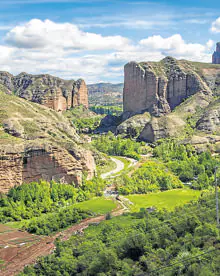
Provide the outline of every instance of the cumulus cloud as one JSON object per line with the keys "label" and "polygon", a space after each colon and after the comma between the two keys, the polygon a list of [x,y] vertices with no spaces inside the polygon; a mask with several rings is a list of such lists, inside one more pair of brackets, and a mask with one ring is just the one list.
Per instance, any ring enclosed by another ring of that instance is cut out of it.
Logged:
{"label": "cumulus cloud", "polygon": [[206,45],[204,45],[196,43],[186,43],[183,39],[180,34],[176,34],[169,37],[165,38],[159,35],[152,36],[147,38],[140,41],[140,45],[152,51],[157,51],[161,52],[164,56],[173,56],[177,58],[183,58],[187,59],[207,62],[210,61],[210,54],[207,53],[208,48],[209,49],[212,42],[211,40],[208,41]]}
{"label": "cumulus cloud", "polygon": [[212,23],[211,30],[213,33],[220,33],[220,17],[218,18]]}
{"label": "cumulus cloud", "polygon": [[16,47],[23,48],[32,49],[53,48],[53,47],[66,49],[79,50],[104,50],[115,49],[119,50],[125,47],[129,47],[129,40],[121,36],[103,36],[99,34],[92,33],[86,32],[81,31],[76,25],[68,23],[56,23],[49,20],[42,21],[38,19],[34,19],[23,25],[17,26],[8,32],[5,38],[6,42]]}
{"label": "cumulus cloud", "polygon": [[101,81],[114,81],[118,82],[123,80],[123,70],[124,64],[132,60],[139,61],[158,61],[168,55],[178,58],[208,62],[212,61],[210,51],[214,44],[212,40],[207,41],[205,45],[194,43],[187,43],[179,33],[168,37],[156,36],[151,36],[143,39],[136,43],[133,42],[124,37],[118,36],[103,36],[98,34],[85,32],[81,30],[75,25],[67,23],[56,23],[49,20],[43,21],[34,19],[24,24],[14,27],[5,35],[5,44],[0,46],[0,70],[5,70],[15,74],[25,71],[33,74],[46,73],[65,78],[70,79],[82,77],[89,83]]}

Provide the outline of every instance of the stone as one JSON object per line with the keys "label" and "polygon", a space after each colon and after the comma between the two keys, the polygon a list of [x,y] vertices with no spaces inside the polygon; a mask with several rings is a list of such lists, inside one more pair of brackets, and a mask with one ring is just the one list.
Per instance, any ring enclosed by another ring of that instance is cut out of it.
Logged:
{"label": "stone", "polygon": [[72,108],[76,106],[82,105],[88,108],[88,92],[86,84],[84,80],[80,79],[76,81],[70,80],[69,81],[65,80],[45,74],[46,75],[31,75],[23,72],[17,76],[14,76],[6,72],[0,72],[0,84],[7,88],[8,93],[14,93],[18,96],[27,100],[40,104],[57,111],[63,111]]}
{"label": "stone", "polygon": [[125,65],[124,96],[123,107],[125,113],[130,113],[135,114],[142,113],[146,111],[151,113],[154,116],[161,116],[169,113],[185,99],[201,91],[207,91],[207,93],[212,93],[208,86],[190,64],[188,66],[187,62],[177,60],[171,57],[168,57],[157,63],[155,62],[144,62],[140,63],[134,62],[130,62]]}
{"label": "stone", "polygon": [[215,64],[220,64],[220,43],[219,41],[216,45],[216,50],[213,54],[212,59],[212,63]]}
{"label": "stone", "polygon": [[150,114],[148,113],[143,113],[145,114],[141,114],[135,115],[126,120],[119,125],[116,130],[116,134],[124,134],[132,137],[136,137],[140,134],[147,123],[150,122],[151,118]]}
{"label": "stone", "polygon": [[85,151],[87,150],[80,151],[80,157],[78,159],[65,149],[51,145],[48,145],[46,148],[37,146],[33,147],[26,145],[17,152],[9,151],[1,152],[0,159],[0,192],[6,193],[11,188],[22,184],[23,183],[29,183],[43,179],[47,181],[53,180],[57,182],[80,185],[82,181],[82,175],[83,171],[88,171],[88,179],[93,178],[95,171],[95,166],[94,159],[90,151]]}
{"label": "stone", "polygon": [[197,129],[206,133],[213,133],[218,132],[220,135],[220,102],[218,105],[213,107],[212,109],[205,111],[205,112],[201,118],[198,121],[196,125],[196,127]]}

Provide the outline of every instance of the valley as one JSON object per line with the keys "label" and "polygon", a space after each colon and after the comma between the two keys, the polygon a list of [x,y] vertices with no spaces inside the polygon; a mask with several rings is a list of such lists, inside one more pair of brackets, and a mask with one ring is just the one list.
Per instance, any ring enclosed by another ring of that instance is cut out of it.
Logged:
{"label": "valley", "polygon": [[179,60],[171,57],[167,57],[158,62],[130,62],[125,65],[125,79],[122,101],[122,85],[96,84],[87,87],[84,80],[68,81],[48,75],[32,75],[24,73],[14,76],[6,72],[0,73],[0,239],[0,263],[1,275],[7,276],[44,275],[184,275],[219,275],[219,228],[216,222],[216,201],[219,197],[218,192],[220,172],[219,146],[220,140],[219,107],[219,87],[220,65]]}

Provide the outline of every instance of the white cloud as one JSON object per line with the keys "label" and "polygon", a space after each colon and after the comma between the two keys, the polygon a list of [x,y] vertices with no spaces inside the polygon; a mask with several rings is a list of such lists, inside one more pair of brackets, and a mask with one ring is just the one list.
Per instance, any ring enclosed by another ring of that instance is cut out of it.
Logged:
{"label": "white cloud", "polygon": [[91,83],[101,81],[123,81],[123,65],[132,60],[139,61],[158,61],[169,55],[174,57],[207,62],[211,62],[211,57],[210,50],[214,43],[211,39],[205,45],[194,43],[188,43],[184,41],[180,34],[176,34],[169,37],[155,36],[151,36],[141,40],[135,44],[129,41],[127,38],[115,36],[103,36],[93,33],[87,33],[82,31],[75,25],[67,23],[62,24],[58,24],[48,20],[44,21],[34,19],[27,23],[13,28],[7,33],[5,41],[8,45],[0,45],[0,70],[6,70],[14,74],[25,71],[32,74],[47,73],[67,79],[75,79],[81,77],[85,79],[87,83]]}
{"label": "white cloud", "polygon": [[22,48],[35,49],[52,48],[54,47],[63,49],[82,50],[104,50],[115,49],[119,50],[125,47],[129,47],[129,40],[121,36],[103,36],[99,34],[92,33],[86,32],[81,31],[76,25],[68,23],[55,23],[49,20],[42,21],[38,19],[34,19],[21,26],[17,26],[7,33],[5,40],[8,43],[16,47]]}
{"label": "white cloud", "polygon": [[220,17],[218,18],[213,22],[212,21],[211,31],[214,33],[220,33]]}
{"label": "white cloud", "polygon": [[212,49],[212,48],[215,44],[215,42],[214,41],[210,39],[209,41],[208,39],[208,43],[207,41],[206,45],[208,49]]}
{"label": "white cloud", "polygon": [[90,28],[97,27],[101,28],[114,27],[120,27],[134,29],[154,29],[163,26],[168,26],[173,24],[174,23],[170,20],[155,20],[157,19],[151,20],[135,20],[131,18],[130,20],[108,22],[98,23],[94,22],[90,23],[84,23],[78,24],[79,27],[84,28]]}
{"label": "white cloud", "polygon": [[206,45],[204,45],[196,43],[186,43],[183,39],[180,34],[176,34],[171,36],[170,37],[164,38],[159,35],[149,37],[140,41],[140,45],[152,51],[158,51],[162,53],[164,56],[170,55],[168,56],[173,56],[177,58],[181,58],[200,61],[208,62],[211,60],[208,51],[212,42],[209,40]]}

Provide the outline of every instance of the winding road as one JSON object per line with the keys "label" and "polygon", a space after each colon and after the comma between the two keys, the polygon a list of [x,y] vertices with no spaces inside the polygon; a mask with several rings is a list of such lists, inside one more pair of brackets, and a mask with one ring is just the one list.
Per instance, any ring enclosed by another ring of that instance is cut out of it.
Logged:
{"label": "winding road", "polygon": [[113,176],[118,173],[124,169],[124,163],[118,159],[111,157],[110,157],[112,161],[116,164],[116,168],[113,170],[109,172],[102,174],[101,177],[102,179],[106,179],[110,177],[112,178],[116,176]]}

